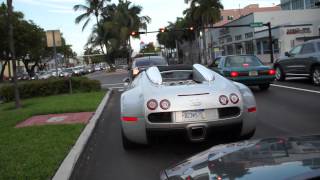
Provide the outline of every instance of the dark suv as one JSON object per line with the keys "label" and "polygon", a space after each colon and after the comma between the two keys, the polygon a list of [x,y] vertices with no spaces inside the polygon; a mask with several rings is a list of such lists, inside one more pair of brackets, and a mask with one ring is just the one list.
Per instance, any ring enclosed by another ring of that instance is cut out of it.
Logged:
{"label": "dark suv", "polygon": [[320,85],[320,39],[315,40],[311,40],[304,43],[295,47],[290,51],[285,53],[285,57],[280,57],[273,66],[276,70],[276,79],[279,81],[283,81],[287,77],[310,77],[315,85]]}

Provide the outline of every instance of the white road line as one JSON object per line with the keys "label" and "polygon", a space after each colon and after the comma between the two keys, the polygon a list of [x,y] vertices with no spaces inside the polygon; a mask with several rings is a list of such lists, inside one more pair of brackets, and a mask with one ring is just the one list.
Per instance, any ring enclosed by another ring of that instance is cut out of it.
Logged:
{"label": "white road line", "polygon": [[102,86],[111,86],[120,85],[124,85],[124,83],[115,83],[113,84],[102,84]]}
{"label": "white road line", "polygon": [[275,84],[271,84],[271,86],[284,88],[288,89],[292,89],[295,90],[308,92],[320,94],[320,91],[311,90],[299,88],[287,86],[279,85]]}

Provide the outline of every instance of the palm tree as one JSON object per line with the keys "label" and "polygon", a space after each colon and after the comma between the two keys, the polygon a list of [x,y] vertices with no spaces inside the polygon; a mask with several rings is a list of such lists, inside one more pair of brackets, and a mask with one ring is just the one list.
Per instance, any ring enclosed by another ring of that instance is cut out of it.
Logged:
{"label": "palm tree", "polygon": [[12,0],[7,0],[7,11],[8,17],[7,15],[8,24],[8,28],[9,44],[9,48],[11,53],[13,69],[13,80],[14,88],[15,102],[15,106],[17,109],[21,108],[20,95],[18,87],[17,76],[17,70],[15,52],[15,47],[13,27],[13,11]]}
{"label": "palm tree", "polygon": [[201,32],[203,36],[203,48],[204,46],[203,55],[203,59],[205,60],[204,56],[206,52],[206,44],[205,31],[205,27],[209,26],[213,24],[218,21],[219,21],[220,17],[220,10],[224,8],[223,7],[220,1],[221,0],[189,0],[191,1],[190,8],[184,11],[184,13],[186,16],[186,18],[188,18],[192,20],[194,24],[200,27],[201,27]]}
{"label": "palm tree", "polygon": [[[75,19],[75,23],[78,24],[84,21],[85,21],[82,28],[82,31],[86,28],[88,24],[91,20],[91,16],[94,16],[96,20],[96,25],[99,26],[100,26],[99,21],[99,17],[103,12],[105,8],[106,2],[110,2],[112,0],[85,0],[85,5],[80,4],[76,5],[73,7],[75,11],[81,10],[79,11],[84,11],[84,13],[80,15]],[[101,51],[104,53],[103,45],[101,43],[100,45]]]}
{"label": "palm tree", "polygon": [[121,50],[129,49],[128,47],[130,36],[130,32],[137,31],[141,29],[147,29],[147,24],[151,21],[150,17],[146,16],[139,16],[142,10],[141,6],[132,5],[130,1],[119,0],[118,5],[112,4],[105,7],[103,12],[101,15],[102,19],[100,21],[100,27],[96,26],[94,27],[91,35],[88,41],[88,45],[95,46],[98,44],[103,42],[107,50],[108,54]]}

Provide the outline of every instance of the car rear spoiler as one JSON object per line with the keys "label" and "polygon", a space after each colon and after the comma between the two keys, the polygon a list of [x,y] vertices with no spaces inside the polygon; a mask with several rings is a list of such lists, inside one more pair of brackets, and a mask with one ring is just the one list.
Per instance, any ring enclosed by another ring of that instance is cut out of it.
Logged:
{"label": "car rear spoiler", "polygon": [[[204,66],[199,64],[194,64],[193,67],[193,79],[198,82],[203,82],[205,81],[210,82],[214,81],[214,75],[213,71],[210,70]],[[161,73],[158,68],[159,67],[154,66],[152,67],[151,67],[146,70],[146,73],[149,79],[155,84],[161,85],[163,81],[162,78]]]}

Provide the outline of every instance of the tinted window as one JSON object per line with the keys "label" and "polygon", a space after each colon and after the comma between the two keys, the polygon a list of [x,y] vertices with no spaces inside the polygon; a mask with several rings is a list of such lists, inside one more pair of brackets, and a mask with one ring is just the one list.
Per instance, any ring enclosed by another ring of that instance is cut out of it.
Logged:
{"label": "tinted window", "polygon": [[135,65],[135,67],[143,67],[156,66],[167,65],[167,63],[165,59],[160,59],[152,58],[150,59],[144,59],[136,60]]}
{"label": "tinted window", "polygon": [[168,81],[183,80],[191,80],[193,76],[193,72],[191,71],[171,71],[167,72],[162,72],[161,75],[164,82]]}
{"label": "tinted window", "polygon": [[222,58],[216,58],[212,64],[211,67],[218,67],[220,63],[221,59]]}
{"label": "tinted window", "polygon": [[225,66],[228,67],[235,67],[252,66],[261,66],[262,64],[258,58],[254,56],[233,56],[231,57],[227,57],[225,62]]}
{"label": "tinted window", "polygon": [[317,43],[318,49],[319,53],[320,51],[320,42]]}
{"label": "tinted window", "polygon": [[291,50],[290,53],[291,55],[295,55],[300,53],[302,46],[300,45],[296,47]]}
{"label": "tinted window", "polygon": [[314,53],[315,52],[315,48],[313,43],[308,43],[304,45],[301,51],[301,54],[305,54]]}

